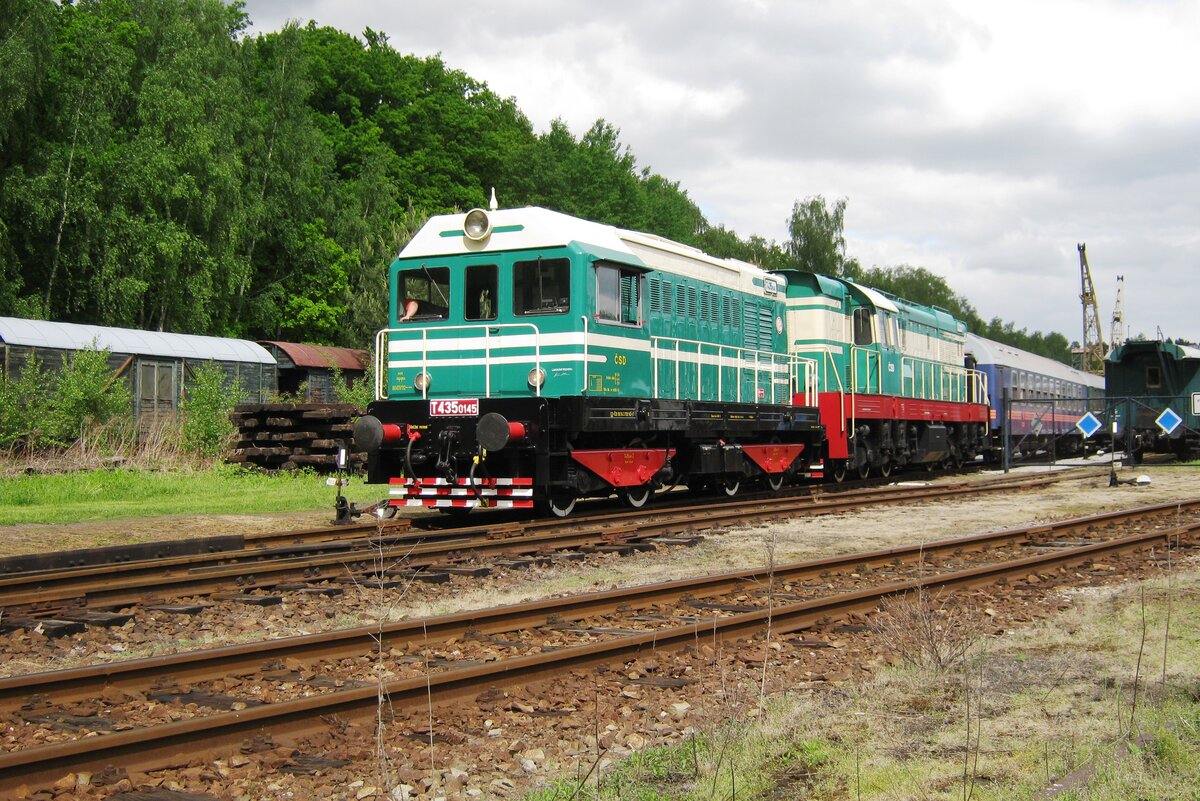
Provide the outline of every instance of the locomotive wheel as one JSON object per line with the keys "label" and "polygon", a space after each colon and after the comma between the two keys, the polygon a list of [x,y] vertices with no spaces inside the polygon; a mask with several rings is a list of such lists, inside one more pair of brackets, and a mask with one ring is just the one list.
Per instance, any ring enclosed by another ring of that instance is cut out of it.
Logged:
{"label": "locomotive wheel", "polygon": [[871,467],[869,462],[864,460],[864,461],[858,464],[856,469],[859,479],[865,480],[869,476]]}
{"label": "locomotive wheel", "polygon": [[844,460],[837,460],[833,462],[831,474],[835,483],[844,483],[847,473],[846,464]]}
{"label": "locomotive wheel", "polygon": [[639,485],[641,486],[621,488],[618,492],[618,496],[623,504],[628,507],[634,509],[639,509],[645,506],[653,493],[649,485]]}
{"label": "locomotive wheel", "polygon": [[736,478],[724,479],[720,484],[720,488],[725,496],[730,497],[737,495],[740,490],[741,484],[741,480]]}
{"label": "locomotive wheel", "polygon": [[558,518],[564,518],[571,514],[575,507],[577,498],[572,494],[564,494],[550,495],[544,503],[547,512],[551,515]]}
{"label": "locomotive wheel", "polygon": [[890,477],[893,467],[893,463],[889,460],[884,460],[879,467],[879,475],[884,478]]}

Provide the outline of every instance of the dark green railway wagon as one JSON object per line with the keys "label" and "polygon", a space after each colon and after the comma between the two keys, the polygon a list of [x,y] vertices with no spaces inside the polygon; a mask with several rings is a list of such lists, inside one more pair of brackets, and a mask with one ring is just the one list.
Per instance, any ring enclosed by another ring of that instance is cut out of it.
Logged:
{"label": "dark green railway wagon", "polygon": [[5,317],[0,317],[0,381],[15,378],[32,359],[44,369],[55,372],[77,352],[85,350],[106,350],[114,381],[122,381],[129,387],[132,399],[131,414],[143,425],[149,425],[154,419],[175,414],[194,370],[202,364],[213,363],[222,369],[231,385],[236,381],[247,401],[264,401],[275,393],[276,361],[262,346],[245,340]]}
{"label": "dark green railway wagon", "polygon": [[1129,451],[1137,459],[1144,453],[1173,453],[1184,459],[1200,449],[1200,348],[1156,340],[1152,341],[1130,341],[1114,348],[1107,358],[1105,367],[1106,389],[1112,417],[1117,423]]}

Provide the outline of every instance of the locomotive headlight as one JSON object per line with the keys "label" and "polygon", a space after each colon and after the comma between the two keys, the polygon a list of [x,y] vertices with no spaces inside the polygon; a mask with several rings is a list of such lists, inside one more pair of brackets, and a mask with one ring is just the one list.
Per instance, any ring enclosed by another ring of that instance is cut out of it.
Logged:
{"label": "locomotive headlight", "polygon": [[413,384],[418,391],[425,391],[430,386],[431,378],[429,374],[425,372],[420,372],[415,376]]}
{"label": "locomotive headlight", "polygon": [[529,385],[535,388],[539,388],[543,386],[547,375],[543,369],[535,367],[529,371],[527,379]]}
{"label": "locomotive headlight", "polygon": [[477,208],[469,211],[464,218],[464,233],[467,238],[476,242],[481,242],[487,238],[491,232],[491,225],[490,220],[487,214],[484,210]]}

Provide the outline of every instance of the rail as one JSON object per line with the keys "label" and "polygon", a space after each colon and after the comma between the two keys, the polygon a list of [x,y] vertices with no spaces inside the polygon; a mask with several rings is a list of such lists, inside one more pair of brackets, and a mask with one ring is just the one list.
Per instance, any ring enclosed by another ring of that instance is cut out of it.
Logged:
{"label": "rail", "polygon": [[[695,400],[704,400],[704,377],[715,375],[715,396],[712,400],[723,401],[779,403],[790,402],[792,394],[802,392],[805,406],[815,406],[817,395],[816,361],[799,355],[780,353],[678,338],[655,336],[651,338],[651,363],[654,397],[664,397],[660,377],[664,365],[669,369],[673,363],[673,399],[683,399],[683,383],[691,384],[691,377],[684,374],[684,365],[695,365]],[[732,379],[736,384],[736,398],[731,392],[727,398],[725,376],[728,371],[733,373]],[[753,379],[753,397],[748,401],[744,400],[747,372]],[[781,393],[778,388],[781,384],[786,388]],[[706,372],[705,366],[715,369]]]}
{"label": "rail", "polygon": [[[506,689],[644,655],[649,651],[672,652],[695,646],[698,627],[715,640],[730,641],[756,635],[770,627],[777,633],[799,631],[825,620],[841,620],[853,613],[869,613],[886,598],[936,588],[966,588],[1009,583],[1031,573],[1067,570],[1133,551],[1154,552],[1196,535],[1197,524],[1176,525],[1162,529],[1154,528],[1132,535],[996,562],[985,559],[948,572],[925,573],[927,553],[994,552],[995,544],[1048,542],[1046,527],[1018,530],[769,568],[771,577],[825,576],[834,571],[891,566],[899,560],[917,562],[917,575],[895,575],[828,595],[820,588],[811,595],[796,596],[697,621],[635,630],[606,639],[483,662],[463,663],[438,672],[394,678],[383,684],[347,685],[336,690],[161,724],[44,744],[0,754],[0,791],[9,796],[49,787],[67,773],[98,772],[112,766],[132,773],[160,770],[179,763],[180,754],[200,755],[203,762],[237,750],[252,735],[270,733],[288,746],[325,733],[340,721],[357,720],[369,724],[376,718],[381,693],[399,710],[424,710],[458,701],[468,703],[489,686]],[[552,619],[578,621],[624,609],[643,609],[692,597],[713,597],[764,582],[764,568],[639,587],[397,623],[383,628],[306,637],[303,655],[360,655],[364,649],[464,637],[471,629],[487,634],[543,627]],[[265,649],[275,656],[301,645],[298,640],[272,642],[105,666],[104,686],[146,687],[146,680],[191,671],[189,683],[232,675],[238,670],[259,671]],[[56,697],[93,698],[100,683],[85,669],[6,680],[18,702],[57,683]],[[1064,524],[1077,529],[1095,525],[1095,517],[1054,524],[1054,537]]]}
{"label": "rail", "polygon": [[[533,347],[532,362],[534,369],[541,371],[541,331],[534,323],[506,323],[494,324],[391,328],[381,329],[376,335],[376,399],[388,399],[387,381],[392,353],[392,345],[419,342],[414,335],[420,334],[419,345],[421,372],[429,375],[431,342],[444,345],[432,350],[459,353],[466,349],[458,342],[462,337],[429,337],[430,332],[444,333],[457,331],[482,332],[483,345],[484,397],[492,398],[492,371],[503,362],[492,358],[493,349]],[[530,334],[518,334],[510,339],[520,340],[493,346],[493,334],[505,339],[505,329],[527,329]],[[464,366],[461,360],[456,359],[435,366],[460,368]],[[422,399],[427,399],[430,383],[420,388]],[[415,355],[418,350],[398,348],[400,354]],[[535,395],[540,397],[542,384],[534,386]],[[395,333],[413,335],[394,340]],[[586,332],[585,328],[585,361],[586,365]],[[531,341],[523,341],[527,335]],[[479,337],[472,337],[472,343]]]}
{"label": "rail", "polygon": [[913,357],[901,357],[901,396],[909,398],[958,402],[971,402],[986,403],[987,393],[986,375],[979,371],[944,363]]}

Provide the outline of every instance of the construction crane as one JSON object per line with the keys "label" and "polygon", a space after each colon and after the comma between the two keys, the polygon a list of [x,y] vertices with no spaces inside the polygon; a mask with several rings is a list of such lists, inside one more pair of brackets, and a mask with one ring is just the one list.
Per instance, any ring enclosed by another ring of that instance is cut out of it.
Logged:
{"label": "construction crane", "polygon": [[1076,244],[1080,259],[1081,293],[1080,297],[1083,309],[1083,337],[1081,346],[1079,370],[1103,376],[1106,350],[1101,331],[1099,320],[1099,314],[1093,282],[1086,256],[1086,243]]}
{"label": "construction crane", "polygon": [[1110,346],[1114,348],[1123,344],[1127,338],[1123,312],[1123,276],[1118,275],[1116,297],[1111,321],[1110,334]]}

